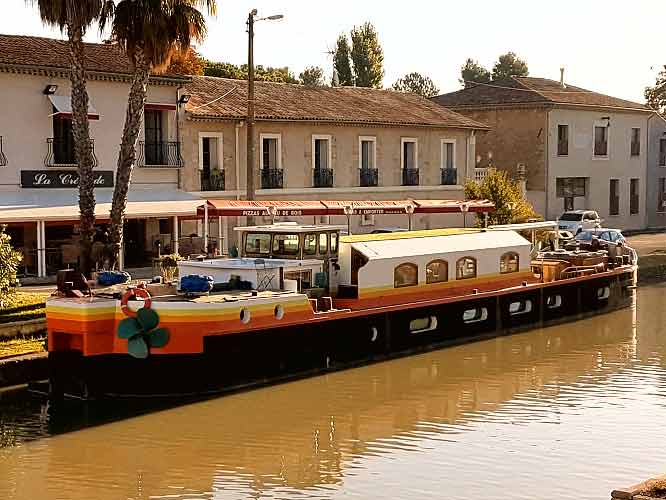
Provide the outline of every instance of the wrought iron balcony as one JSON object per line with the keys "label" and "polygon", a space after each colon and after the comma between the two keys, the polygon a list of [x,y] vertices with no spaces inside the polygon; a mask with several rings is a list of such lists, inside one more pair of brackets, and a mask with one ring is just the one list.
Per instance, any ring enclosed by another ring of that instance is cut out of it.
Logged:
{"label": "wrought iron balcony", "polygon": [[333,187],[333,169],[329,168],[315,168],[313,172],[313,187],[320,188],[328,188]]}
{"label": "wrought iron balcony", "polygon": [[201,191],[225,191],[225,171],[220,169],[215,169],[209,173],[201,172]]}
{"label": "wrought iron balcony", "polygon": [[140,141],[138,153],[137,165],[142,167],[163,168],[179,168],[184,166],[184,162],[180,151],[181,147],[179,141],[162,141],[152,142]]}
{"label": "wrought iron balcony", "polygon": [[[69,139],[65,139],[47,138],[47,146],[48,150],[44,162],[45,166],[50,167],[77,167],[78,163],[76,160],[74,142]],[[93,167],[96,167],[98,163],[95,153],[94,144],[94,140],[90,138],[92,153]]]}
{"label": "wrought iron balcony", "polygon": [[373,187],[378,186],[378,168],[361,168],[359,171],[359,183],[361,187]]}
{"label": "wrought iron balcony", "polygon": [[419,185],[419,168],[402,168],[402,186],[415,186]]}
{"label": "wrought iron balcony", "polygon": [[9,163],[8,162],[7,158],[3,151],[3,139],[1,135],[0,137],[0,166],[5,166]]}
{"label": "wrought iron balcony", "polygon": [[261,189],[283,189],[283,170],[279,168],[261,168]]}
{"label": "wrought iron balcony", "polygon": [[441,171],[441,185],[457,185],[457,168],[442,168]]}

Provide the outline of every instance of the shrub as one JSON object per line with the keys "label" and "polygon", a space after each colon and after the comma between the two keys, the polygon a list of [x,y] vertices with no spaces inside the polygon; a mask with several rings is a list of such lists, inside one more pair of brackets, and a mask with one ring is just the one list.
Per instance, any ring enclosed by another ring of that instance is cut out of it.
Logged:
{"label": "shrub", "polygon": [[22,260],[22,254],[14,249],[11,245],[11,239],[9,235],[5,233],[5,226],[0,226],[0,301],[4,301],[14,290],[17,282],[17,272],[18,266]]}
{"label": "shrub", "polygon": [[165,282],[170,282],[174,279],[177,272],[177,262],[183,259],[177,252],[176,253],[164,255],[160,257],[160,265],[161,273],[162,277]]}

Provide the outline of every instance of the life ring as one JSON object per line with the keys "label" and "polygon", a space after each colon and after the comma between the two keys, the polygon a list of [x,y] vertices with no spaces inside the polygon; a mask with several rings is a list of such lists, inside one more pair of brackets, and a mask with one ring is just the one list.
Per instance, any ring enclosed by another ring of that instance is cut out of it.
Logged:
{"label": "life ring", "polygon": [[140,297],[144,299],[144,303],[142,307],[148,309],[151,307],[152,301],[151,297],[148,291],[144,288],[129,288],[123,295],[121,299],[121,309],[124,314],[129,317],[135,317],[137,313],[129,308],[128,302],[131,298]]}

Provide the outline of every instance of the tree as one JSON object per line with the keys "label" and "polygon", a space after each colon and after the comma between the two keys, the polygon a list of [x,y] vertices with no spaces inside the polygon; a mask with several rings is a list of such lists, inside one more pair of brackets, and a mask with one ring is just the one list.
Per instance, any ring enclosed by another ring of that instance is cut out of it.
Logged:
{"label": "tree", "polygon": [[483,67],[476,61],[470,58],[469,57],[461,68],[461,77],[460,82],[463,86],[467,86],[468,82],[485,83],[490,83],[491,79],[491,75],[490,71]]}
{"label": "tree", "polygon": [[325,86],[324,77],[324,72],[322,68],[310,66],[300,73],[299,78],[301,84],[309,86]]}
{"label": "tree", "polygon": [[492,81],[499,81],[507,79],[513,76],[528,76],[528,65],[522,60],[518,58],[514,52],[509,52],[500,56],[492,71]]}
{"label": "tree", "polygon": [[212,16],[216,9],[216,0],[121,0],[116,7],[112,27],[112,38],[129,57],[133,72],[120,148],[111,210],[109,235],[114,257],[114,264],[118,262],[122,245],[124,217],[127,203],[127,195],[136,158],[136,146],[142,122],[148,83],[151,72],[159,73],[167,68],[174,54],[183,53],[189,49],[192,40],[202,41],[206,33],[206,24],[204,16],[197,8],[205,7]]}
{"label": "tree", "polygon": [[[248,68],[246,64],[240,66],[229,63],[216,62],[205,60],[203,74],[207,76],[244,80],[248,79]],[[255,81],[269,81],[281,83],[298,83],[298,81],[288,67],[277,68],[271,67],[265,67],[258,64],[255,68]]]}
{"label": "tree", "polygon": [[659,113],[660,115],[664,116],[666,112],[666,65],[657,76],[656,81],[654,86],[645,88],[644,95],[648,106]]}
{"label": "tree", "polygon": [[367,22],[359,27],[354,27],[351,31],[351,39],[352,45],[350,54],[353,64],[353,68],[356,86],[362,87],[381,88],[384,74],[383,64],[384,58],[382,49],[378,39],[378,34],[371,23]]}
{"label": "tree", "polygon": [[[524,197],[517,183],[513,182],[506,171],[490,168],[483,182],[479,183],[473,180],[468,180],[464,187],[466,199],[486,199],[492,201],[495,205],[495,211],[488,214],[488,225],[518,223],[525,222],[529,219],[537,216],[532,206]],[[477,221],[477,225],[482,226],[483,216],[479,215]]]}
{"label": "tree", "polygon": [[0,226],[0,305],[14,289],[17,279],[16,275],[18,266],[22,259],[22,254],[14,249],[11,245],[11,239],[9,235],[5,233],[5,226]]}
{"label": "tree", "polygon": [[200,76],[204,74],[204,59],[191,47],[183,54],[178,53],[173,56],[169,65],[165,72],[166,74],[177,75],[193,75]]}
{"label": "tree", "polygon": [[89,100],[85,69],[85,58],[83,38],[86,31],[93,22],[101,19],[102,23],[113,13],[113,2],[105,0],[27,0],[31,5],[37,4],[42,22],[48,25],[57,27],[63,32],[67,32],[69,51],[72,117],[72,132],[79,179],[78,187],[79,193],[80,243],[80,271],[88,277],[92,270],[92,245],[95,232],[95,205],[92,144],[90,138],[88,111]]}
{"label": "tree", "polygon": [[[334,70],[337,76],[337,84],[341,86],[350,86],[354,85],[350,59],[351,52],[347,37],[344,33],[338,37],[333,56],[333,62]],[[334,80],[333,84],[336,84]]]}
{"label": "tree", "polygon": [[439,89],[429,77],[420,74],[416,72],[412,72],[399,79],[393,84],[392,89],[398,91],[415,93],[427,98],[433,97],[439,93]]}

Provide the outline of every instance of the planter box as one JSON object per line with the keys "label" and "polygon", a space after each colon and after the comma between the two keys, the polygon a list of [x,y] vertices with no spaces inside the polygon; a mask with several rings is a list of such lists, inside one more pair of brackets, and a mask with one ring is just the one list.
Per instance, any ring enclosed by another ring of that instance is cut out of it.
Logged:
{"label": "planter box", "polygon": [[46,332],[46,322],[45,318],[38,318],[29,320],[0,324],[0,339],[9,339],[21,336],[28,336]]}

